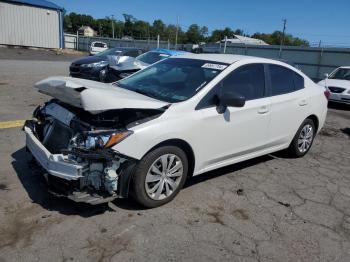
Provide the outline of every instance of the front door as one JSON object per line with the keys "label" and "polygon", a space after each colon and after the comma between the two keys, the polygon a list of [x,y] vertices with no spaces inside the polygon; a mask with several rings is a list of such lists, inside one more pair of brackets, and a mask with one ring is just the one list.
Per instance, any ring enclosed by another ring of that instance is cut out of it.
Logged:
{"label": "front door", "polygon": [[[270,99],[265,96],[265,76],[263,64],[249,64],[236,69],[224,79],[215,87],[218,93],[223,92],[228,89],[244,96],[247,100],[245,105],[240,108],[228,107],[223,114],[219,114],[215,105],[203,105],[202,108],[197,108],[195,120],[200,127],[201,133],[200,133],[202,144],[197,146],[206,153],[201,155],[202,158],[200,163],[204,163],[202,167],[198,167],[198,169],[211,169],[211,167],[221,164],[251,153],[265,149],[268,125],[270,117]],[[209,91],[209,95],[216,93]]]}

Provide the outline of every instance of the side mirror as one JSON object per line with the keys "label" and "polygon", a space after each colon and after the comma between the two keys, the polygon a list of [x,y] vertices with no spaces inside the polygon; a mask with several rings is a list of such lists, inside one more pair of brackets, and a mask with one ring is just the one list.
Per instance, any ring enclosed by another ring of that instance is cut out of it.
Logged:
{"label": "side mirror", "polygon": [[242,107],[244,106],[246,101],[245,97],[241,95],[234,92],[224,92],[219,99],[219,102],[217,108],[218,113],[222,114],[223,113],[224,113],[227,107]]}
{"label": "side mirror", "polygon": [[326,73],[324,74],[325,78],[328,78],[330,76],[328,75],[330,74]]}

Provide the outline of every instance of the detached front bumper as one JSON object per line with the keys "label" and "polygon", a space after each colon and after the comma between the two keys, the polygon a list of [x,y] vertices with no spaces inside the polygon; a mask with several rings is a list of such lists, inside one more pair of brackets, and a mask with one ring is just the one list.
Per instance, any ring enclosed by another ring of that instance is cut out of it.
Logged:
{"label": "detached front bumper", "polygon": [[33,156],[46,171],[50,174],[57,177],[67,180],[77,180],[82,177],[83,172],[87,167],[86,165],[82,165],[74,163],[70,163],[62,154],[51,154],[37,138],[34,134],[32,128],[30,128],[31,122],[27,121],[24,127],[24,129],[26,136],[26,146]]}
{"label": "detached front bumper", "polygon": [[[91,170],[91,166],[97,163],[106,167],[107,162],[112,160],[106,160],[107,156],[101,154],[101,158],[96,158],[96,155],[91,155],[87,157],[94,157],[93,161],[83,161],[82,163],[78,163],[69,159],[67,155],[63,154],[53,154],[47,150],[40,140],[37,138],[35,130],[35,121],[27,120],[23,128],[26,136],[26,146],[39,165],[44,171],[44,176],[48,186],[49,192],[56,196],[70,199],[76,202],[82,202],[94,205],[108,202],[121,197],[127,197],[129,192],[129,185],[131,177],[131,172],[125,172],[125,170],[130,170],[130,164],[134,163],[130,159],[122,161],[124,167],[119,169],[120,173],[116,179],[118,189],[110,193],[105,189],[98,190],[91,188],[86,188],[84,182],[91,173],[96,172],[95,170]],[[113,161],[118,161],[117,159],[113,159]]]}

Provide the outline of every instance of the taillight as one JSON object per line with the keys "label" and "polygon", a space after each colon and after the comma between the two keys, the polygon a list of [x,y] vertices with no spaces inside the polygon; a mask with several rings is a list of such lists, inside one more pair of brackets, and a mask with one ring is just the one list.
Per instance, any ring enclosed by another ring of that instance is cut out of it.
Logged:
{"label": "taillight", "polygon": [[325,90],[324,93],[325,96],[328,101],[331,94],[329,90]]}

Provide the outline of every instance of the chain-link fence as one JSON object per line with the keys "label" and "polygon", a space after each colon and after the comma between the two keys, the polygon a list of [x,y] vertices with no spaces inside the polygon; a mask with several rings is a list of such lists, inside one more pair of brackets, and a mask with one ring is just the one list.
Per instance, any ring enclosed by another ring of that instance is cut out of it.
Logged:
{"label": "chain-link fence", "polygon": [[311,78],[315,80],[319,80],[323,78],[325,73],[329,73],[339,66],[350,66],[350,48],[327,48],[283,46],[282,50],[280,50],[280,46],[274,45],[255,45],[233,44],[226,44],[226,49],[224,44],[214,43],[216,44],[206,44],[201,47],[202,51],[206,53],[223,53],[244,55],[261,57],[281,60],[292,63],[298,68]]}

